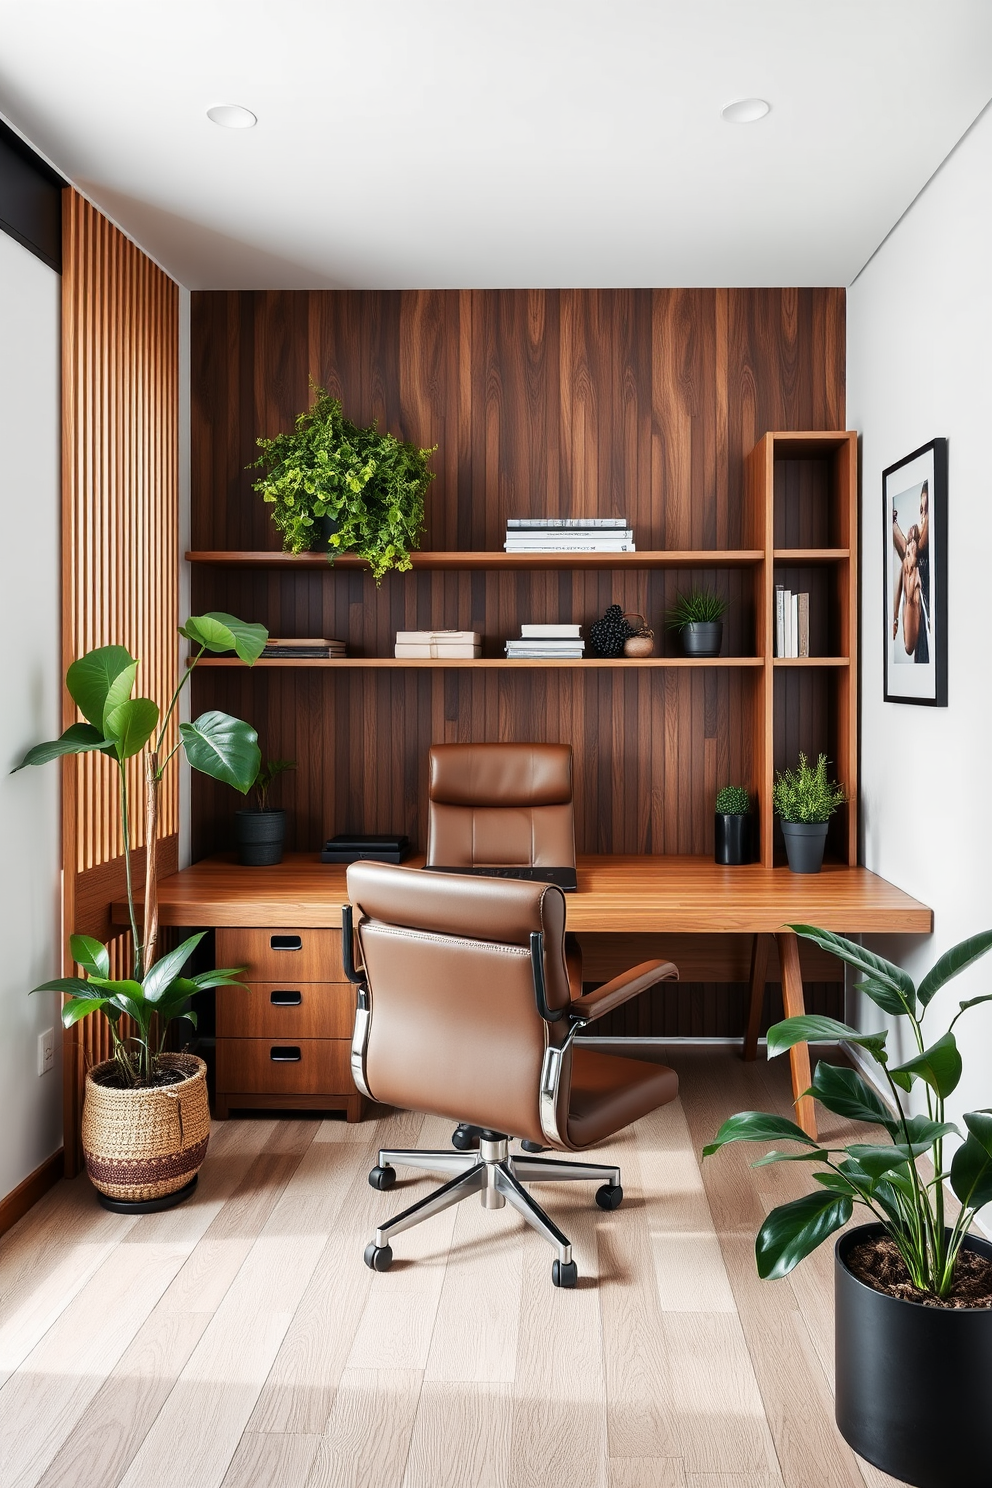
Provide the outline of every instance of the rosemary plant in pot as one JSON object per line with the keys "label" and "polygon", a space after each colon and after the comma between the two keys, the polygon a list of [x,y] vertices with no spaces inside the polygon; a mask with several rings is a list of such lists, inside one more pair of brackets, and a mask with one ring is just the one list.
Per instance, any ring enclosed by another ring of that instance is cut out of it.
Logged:
{"label": "rosemary plant in pot", "polygon": [[[17,769],[65,756],[99,751],[116,769],[133,958],[132,975],[121,975],[110,947],[84,933],[70,936],[70,952],[85,975],[54,979],[32,990],[63,994],[62,1020],[67,1029],[92,1012],[106,1018],[114,1056],[87,1071],[81,1138],[88,1172],[106,1207],[127,1210],[169,1207],[192,1192],[210,1134],[204,1062],[192,1054],[165,1052],[170,1022],[183,1017],[195,1028],[197,1018],[188,1001],[206,988],[239,983],[237,970],[215,970],[184,977],[184,966],[204,935],[195,935],[156,960],[159,929],[156,857],[160,792],[164,774],[181,748],[191,767],[246,793],[258,773],[260,758],[255,730],[246,722],[215,710],[179,725],[177,742],[164,754],[179,696],[204,652],[232,651],[252,666],[264,647],[267,630],[218,612],[190,618],[180,631],[196,648],[188,667],[184,666],[165,711],[152,698],[132,696],[139,664],[122,645],[101,647],[74,661],[66,675],[66,688],[86,722],[74,722],[59,738],[31,748]],[[142,754],[145,791],[145,881],[143,911],[139,920],[133,878],[129,761]]]}
{"label": "rosemary plant in pot", "polygon": [[[782,1115],[742,1112],[724,1122],[703,1156],[736,1141],[789,1142],[799,1151],[771,1151],[754,1166],[786,1161],[816,1163],[817,1190],[771,1211],[759,1230],[754,1251],[761,1278],[781,1278],[850,1219],[856,1206],[867,1209],[872,1222],[846,1232],[835,1245],[836,1420],[844,1437],[862,1457],[914,1488],[987,1488],[992,1474],[992,1416],[988,1396],[992,1370],[992,1244],[969,1231],[976,1213],[992,1200],[992,1110],[964,1114],[964,1131],[946,1119],[945,1103],[960,1083],[963,1062],[953,1027],[967,1010],[992,999],[990,992],[962,1001],[946,1032],[930,1043],[922,1025],[933,998],[949,981],[992,948],[992,930],[967,939],[943,954],[917,987],[904,969],[836,934],[800,923],[789,928],[845,961],[863,975],[857,989],[901,1023],[913,1054],[896,1065],[890,1062],[886,1032],[865,1033],[821,1015],[794,1017],[774,1025],[767,1034],[770,1058],[805,1040],[844,1041],[860,1048],[874,1064],[890,1104],[853,1068],[817,1062],[810,1091],[831,1113],[883,1129],[884,1142],[871,1131],[864,1141],[838,1146],[816,1141]],[[962,1207],[953,1219],[945,1210],[945,1182]],[[913,1115],[906,1097],[913,1090],[924,1097]],[[947,1163],[947,1138],[962,1139]]]}
{"label": "rosemary plant in pot", "polygon": [[235,813],[236,833],[239,862],[246,866],[268,866],[281,862],[285,837],[286,813],[284,809],[271,807],[269,803],[269,793],[275,781],[283,774],[296,769],[295,760],[262,760],[250,789],[250,806]]}
{"label": "rosemary plant in pot", "polygon": [[360,428],[345,416],[340,401],[313,384],[315,402],[297,417],[294,431],[256,440],[262,452],[253,465],[264,472],[252,487],[273,507],[272,520],[283,536],[284,550],[296,553],[320,548],[332,562],[337,553],[352,552],[367,560],[377,584],[388,570],[408,571],[411,567],[410,550],[418,546],[424,522],[424,495],[434,475],[426,466],[436,447],[424,449],[377,430],[375,423]]}
{"label": "rosemary plant in pot", "polygon": [[773,789],[773,807],[780,819],[790,870],[798,874],[815,874],[821,870],[830,817],[847,800],[843,787],[827,779],[827,757],[820,753],[815,767],[810,765],[804,753],[800,752],[798,767],[778,772]]}

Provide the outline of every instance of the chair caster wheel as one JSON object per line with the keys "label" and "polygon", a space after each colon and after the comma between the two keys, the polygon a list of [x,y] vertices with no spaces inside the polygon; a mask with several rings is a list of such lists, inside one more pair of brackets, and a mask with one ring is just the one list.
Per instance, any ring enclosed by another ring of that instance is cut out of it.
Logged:
{"label": "chair caster wheel", "polygon": [[376,1166],[369,1172],[368,1179],[369,1185],[378,1190],[387,1190],[394,1186],[396,1179],[396,1170],[389,1166]]}
{"label": "chair caster wheel", "polygon": [[386,1272],[390,1267],[393,1260],[393,1253],[390,1246],[379,1247],[373,1241],[364,1250],[364,1261],[369,1268],[377,1272]]}
{"label": "chair caster wheel", "polygon": [[481,1129],[470,1124],[461,1123],[456,1128],[451,1137],[452,1144],[457,1150],[466,1151],[477,1149],[480,1141]]}
{"label": "chair caster wheel", "polygon": [[548,1150],[546,1147],[529,1139],[522,1139],[521,1144],[522,1150],[528,1153],[537,1154]]}
{"label": "chair caster wheel", "polygon": [[577,1266],[574,1261],[563,1263],[556,1259],[552,1266],[552,1280],[555,1287],[572,1288],[576,1286],[578,1277]]}
{"label": "chair caster wheel", "polygon": [[623,1197],[623,1190],[621,1185],[604,1184],[596,1192],[595,1197],[597,1205],[602,1209],[608,1211],[617,1209],[621,1204]]}

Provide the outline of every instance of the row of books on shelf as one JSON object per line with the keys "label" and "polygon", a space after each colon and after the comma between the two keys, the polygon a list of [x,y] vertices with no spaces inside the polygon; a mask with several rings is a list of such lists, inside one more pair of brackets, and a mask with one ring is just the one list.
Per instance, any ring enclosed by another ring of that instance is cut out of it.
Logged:
{"label": "row of books on shelf", "polygon": [[588,552],[636,552],[632,531],[625,517],[554,518],[508,518],[504,548],[507,553]]}
{"label": "row of books on shelf", "polygon": [[775,656],[782,658],[797,658],[810,656],[809,629],[809,593],[794,593],[781,585],[775,585]]}

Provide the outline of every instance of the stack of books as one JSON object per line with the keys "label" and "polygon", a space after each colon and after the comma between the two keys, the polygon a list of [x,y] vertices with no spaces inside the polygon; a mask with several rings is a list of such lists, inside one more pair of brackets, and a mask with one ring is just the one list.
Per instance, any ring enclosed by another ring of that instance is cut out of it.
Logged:
{"label": "stack of books", "polygon": [[321,861],[327,863],[349,863],[359,861],[371,861],[398,864],[410,853],[409,836],[402,834],[354,834],[344,833],[327,840],[321,853]]}
{"label": "stack of books", "polygon": [[547,624],[521,624],[521,639],[507,641],[505,649],[507,659],[582,659],[584,654],[584,642],[581,638],[581,624]]}
{"label": "stack of books", "polygon": [[776,588],[775,634],[775,656],[783,658],[809,657],[809,593],[793,593],[777,583]]}
{"label": "stack of books", "polygon": [[481,633],[456,630],[426,630],[422,631],[398,631],[396,635],[395,656],[402,659],[469,659],[481,656]]}
{"label": "stack of books", "polygon": [[624,517],[562,518],[508,518],[504,549],[509,553],[544,552],[634,552],[635,548],[632,531]]}
{"label": "stack of books", "polygon": [[321,659],[342,658],[346,656],[346,645],[342,640],[321,638],[311,639],[292,639],[274,638],[270,636],[265,645],[261,659]]}

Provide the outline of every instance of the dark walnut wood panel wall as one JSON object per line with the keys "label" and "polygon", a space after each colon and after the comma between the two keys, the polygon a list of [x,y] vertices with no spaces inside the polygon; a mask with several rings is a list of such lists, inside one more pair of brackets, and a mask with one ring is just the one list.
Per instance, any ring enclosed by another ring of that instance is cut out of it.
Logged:
{"label": "dark walnut wood panel wall", "polygon": [[[309,401],[310,378],[340,397],[348,414],[437,449],[423,548],[501,550],[507,515],[625,515],[641,549],[747,548],[756,536],[744,500],[744,458],[766,429],[843,429],[845,421],[845,297],[843,289],[775,290],[289,292],[197,293],[192,296],[192,549],[202,551],[279,549],[267,508],[251,489],[256,436],[286,430]],[[336,830],[405,831],[424,844],[427,751],[431,741],[565,739],[576,749],[577,848],[589,852],[709,852],[714,790],[731,779],[754,785],[752,752],[761,684],[757,674],[730,667],[703,671],[445,671],[213,670],[194,679],[194,708],[222,707],[254,721],[268,755],[297,758],[299,770],[281,783],[292,848],[311,849]],[[363,572],[242,570],[196,565],[193,574],[193,610],[219,608],[266,623],[274,634],[341,636],[355,655],[391,655],[396,629],[455,625],[484,631],[486,655],[498,656],[524,620],[595,620],[610,602],[646,616],[663,654],[677,654],[663,630],[663,612],[680,586],[705,579],[731,598],[724,655],[755,654],[754,580],[741,570],[422,572],[388,576],[379,590]],[[194,857],[230,846],[235,794],[198,777],[193,783]],[[816,469],[789,471],[806,513],[785,540],[819,542]],[[721,996],[706,1024],[726,1022]]]}

